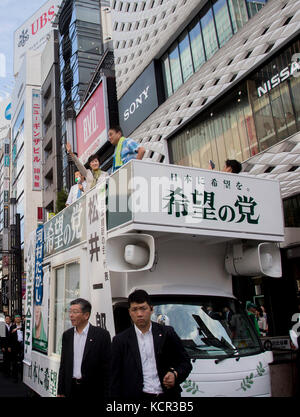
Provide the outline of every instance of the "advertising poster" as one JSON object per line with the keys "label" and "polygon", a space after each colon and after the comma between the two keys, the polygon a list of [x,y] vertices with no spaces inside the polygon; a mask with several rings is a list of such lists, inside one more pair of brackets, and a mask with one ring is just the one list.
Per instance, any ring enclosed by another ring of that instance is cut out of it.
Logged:
{"label": "advertising poster", "polygon": [[77,147],[78,156],[82,163],[85,164],[90,156],[102,147],[107,142],[107,130],[106,115],[107,111],[105,101],[105,90],[104,81],[102,81],[91,96],[79,113],[76,119]]}

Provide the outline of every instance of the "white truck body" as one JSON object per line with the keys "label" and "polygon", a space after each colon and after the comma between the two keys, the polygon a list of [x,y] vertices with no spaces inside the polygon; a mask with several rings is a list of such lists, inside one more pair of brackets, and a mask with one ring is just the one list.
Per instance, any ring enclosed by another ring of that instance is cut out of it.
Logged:
{"label": "white truck body", "polygon": [[[126,302],[128,296],[135,288],[143,288],[151,294],[154,305],[153,319],[173,326],[183,341],[192,360],[193,369],[187,380],[182,384],[183,396],[267,396],[271,394],[269,364],[272,360],[272,353],[263,351],[259,339],[232,292],[232,271],[238,275],[263,275],[280,276],[281,267],[276,244],[284,239],[282,204],[278,182],[247,176],[133,160],[109,177],[107,191],[104,184],[100,184],[46,223],[39,232],[33,232],[27,246],[26,332],[25,336],[24,383],[42,396],[55,396],[57,387],[61,335],[70,325],[67,310],[69,302],[79,296],[90,300],[92,304],[91,323],[108,328],[112,337],[129,324]],[[143,266],[135,264],[136,258],[131,265],[124,260],[124,249],[128,244],[148,249],[149,256]],[[33,336],[39,316],[34,317],[35,303],[43,313],[44,342]],[[225,307],[230,308],[233,318],[227,323],[223,316]],[[211,318],[208,313],[208,307],[214,308],[220,316]]]}

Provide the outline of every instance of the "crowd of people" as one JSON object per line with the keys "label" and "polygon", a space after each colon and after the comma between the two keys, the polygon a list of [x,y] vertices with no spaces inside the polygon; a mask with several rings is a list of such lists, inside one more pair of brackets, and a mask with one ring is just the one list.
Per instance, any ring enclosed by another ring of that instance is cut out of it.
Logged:
{"label": "crowd of people", "polygon": [[4,374],[8,377],[12,377],[14,382],[18,383],[19,375],[22,380],[22,365],[24,346],[24,317],[16,313],[13,318],[9,315],[5,315],[5,337],[0,338],[0,345],[3,355],[3,368]]}

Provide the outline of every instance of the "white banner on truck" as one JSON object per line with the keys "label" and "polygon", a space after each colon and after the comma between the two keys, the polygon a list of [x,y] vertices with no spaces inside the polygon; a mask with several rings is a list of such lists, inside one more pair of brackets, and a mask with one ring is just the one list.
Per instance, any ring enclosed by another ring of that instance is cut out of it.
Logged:
{"label": "white banner on truck", "polygon": [[111,337],[115,336],[111,330],[114,329],[113,313],[111,300],[112,298],[109,272],[107,267],[106,258],[106,204],[105,206],[106,195],[105,191],[106,185],[105,181],[95,187],[86,197],[86,221],[87,229],[88,259],[89,265],[88,267],[90,283],[91,303],[93,307],[91,318],[91,324],[99,326],[105,329],[110,329]]}

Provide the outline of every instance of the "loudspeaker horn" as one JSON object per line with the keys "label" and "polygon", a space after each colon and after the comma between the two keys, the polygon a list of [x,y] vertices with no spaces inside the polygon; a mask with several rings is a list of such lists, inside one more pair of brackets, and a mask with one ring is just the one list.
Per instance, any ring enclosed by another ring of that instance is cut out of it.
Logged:
{"label": "loudspeaker horn", "polygon": [[280,249],[278,247],[275,243],[264,243],[266,242],[253,246],[243,247],[242,243],[230,245],[230,246],[225,258],[225,267],[228,273],[232,275],[254,276],[263,275],[277,278],[282,276],[281,261]]}
{"label": "loudspeaker horn", "polygon": [[107,239],[106,244],[107,251],[106,256],[107,263],[109,271],[120,272],[136,272],[151,269],[153,265],[155,256],[155,245],[153,236],[147,234],[129,233],[113,237]]}

